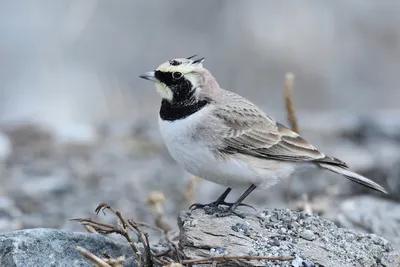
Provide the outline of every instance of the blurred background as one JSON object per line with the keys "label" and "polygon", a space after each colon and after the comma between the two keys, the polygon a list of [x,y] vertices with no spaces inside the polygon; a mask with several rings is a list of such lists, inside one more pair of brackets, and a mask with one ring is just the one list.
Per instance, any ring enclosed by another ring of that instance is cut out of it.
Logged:
{"label": "blurred background", "polygon": [[[215,76],[222,87],[241,94],[261,107],[270,115],[287,124],[283,95],[284,75],[290,71],[296,75],[293,98],[302,134],[323,151],[348,162],[351,168],[381,183],[392,193],[386,196],[372,192],[335,175],[324,172],[302,173],[268,191],[257,191],[247,201],[257,207],[303,209],[335,221],[338,225],[384,236],[400,248],[400,15],[400,2],[393,0],[331,1],[202,1],[167,0],[161,1],[51,0],[21,1],[1,0],[0,5],[0,232],[36,227],[52,227],[79,231],[84,229],[66,219],[76,217],[94,217],[94,209],[101,201],[110,203],[130,217],[152,223],[155,215],[161,212],[172,228],[176,226],[176,216],[194,202],[211,202],[225,189],[211,183],[194,179],[174,162],[166,150],[158,132],[157,119],[160,100],[152,84],[137,77],[141,73],[153,69],[166,60],[198,54],[206,58],[204,64]],[[243,192],[237,190],[231,195],[232,201]],[[156,209],[152,197],[161,203]]]}

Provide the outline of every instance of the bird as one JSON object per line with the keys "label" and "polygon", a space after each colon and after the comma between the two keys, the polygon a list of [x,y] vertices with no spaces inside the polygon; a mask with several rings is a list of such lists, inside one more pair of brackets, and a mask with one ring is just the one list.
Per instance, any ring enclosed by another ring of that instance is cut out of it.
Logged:
{"label": "bird", "polygon": [[[161,135],[168,150],[173,159],[187,171],[193,175],[227,187],[223,193],[217,200],[207,204],[193,204],[191,208],[228,206],[219,216],[225,216],[233,214],[243,217],[240,213],[236,212],[236,208],[241,205],[250,206],[242,203],[249,194],[256,189],[267,189],[296,172],[305,166],[321,168],[339,174],[352,181],[383,193],[388,193],[382,186],[363,176],[351,171],[346,163],[336,158],[324,154],[295,132],[276,121],[249,100],[233,92],[221,88],[209,70],[203,67],[204,58],[199,58],[195,55],[187,58],[178,58],[166,61],[160,65],[154,70],[143,73],[138,77],[154,82],[158,93],[161,97],[161,106],[159,112],[158,124]],[[233,203],[226,203],[225,199],[233,188],[244,188],[248,189]]]}

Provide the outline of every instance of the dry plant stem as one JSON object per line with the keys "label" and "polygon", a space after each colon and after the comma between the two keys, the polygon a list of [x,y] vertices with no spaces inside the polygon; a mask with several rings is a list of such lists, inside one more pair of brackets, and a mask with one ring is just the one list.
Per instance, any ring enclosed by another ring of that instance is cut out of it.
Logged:
{"label": "dry plant stem", "polygon": [[[299,133],[300,131],[299,127],[295,113],[295,110],[293,102],[293,93],[292,95],[293,90],[295,75],[292,73],[286,73],[285,78],[285,93],[284,91],[285,99],[285,103],[287,114],[287,118],[291,128],[294,132]],[[288,180],[288,188],[286,198],[288,202],[291,200],[291,196],[293,179],[291,175]]]}
{"label": "dry plant stem", "polygon": [[[164,231],[164,230],[158,227],[147,224],[143,222],[135,222],[138,227],[145,227],[153,230],[158,231],[161,233],[165,232]],[[132,220],[128,220],[128,222],[130,221]]]}
{"label": "dry plant stem", "polygon": [[98,227],[111,228],[116,228],[113,225],[104,223],[94,220],[90,218],[72,218],[74,219],[69,219],[69,221],[76,221],[81,223],[85,225],[85,224]]}
{"label": "dry plant stem", "polygon": [[194,201],[196,196],[196,185],[200,180],[197,176],[193,176],[186,185],[184,195],[184,200],[189,203],[189,205],[193,204]]}
{"label": "dry plant stem", "polygon": [[[145,227],[163,232],[163,230],[144,223],[138,223],[130,219],[126,220],[119,211],[116,210],[106,203],[101,203],[96,209],[96,213],[102,211],[105,215],[105,209],[109,210],[117,217],[119,221],[117,226],[100,222],[89,218],[70,219],[70,221],[76,221],[82,224],[87,229],[89,229],[101,234],[106,234],[115,233],[123,236],[128,242],[137,256],[138,256],[137,263],[140,267],[142,263],[146,266],[153,266],[155,262],[160,265],[168,265],[174,262],[170,255],[166,256],[170,251],[178,261],[181,262],[183,256],[176,245],[166,237],[170,245],[170,248],[168,252],[158,255],[151,251],[148,234],[141,231],[139,227]],[[144,248],[143,254],[138,248],[136,243],[132,241],[128,231],[132,231],[138,238],[138,243],[142,244]],[[107,265],[97,265],[100,266],[110,266],[110,264],[103,260]],[[111,259],[117,261],[120,259]],[[105,254],[106,258],[110,257]]]}
{"label": "dry plant stem", "polygon": [[105,258],[104,260],[110,265],[113,267],[123,267],[123,265],[125,261],[125,256],[121,256],[117,258],[114,258],[111,256],[106,252],[103,253],[103,254]]}
{"label": "dry plant stem", "polygon": [[103,260],[93,254],[85,249],[77,245],[76,250],[87,259],[97,265],[95,266],[102,267],[113,267],[107,263]]}
{"label": "dry plant stem", "polygon": [[[127,231],[127,229],[131,230],[132,231],[136,234],[139,241],[139,242],[143,244],[145,251],[145,266],[153,266],[152,259],[152,253],[150,249],[150,246],[147,233],[144,233],[140,230],[138,225],[132,220],[127,220],[122,216],[120,212],[112,208],[109,204],[105,203],[101,203],[95,210],[97,213],[101,211],[104,213],[104,209],[108,209],[109,210],[117,216],[120,221],[122,225],[123,236],[126,238],[136,253],[137,255],[141,256],[142,254],[141,253],[136,246],[132,241]],[[142,237],[145,236],[145,239]]]}
{"label": "dry plant stem", "polygon": [[286,257],[280,256],[218,256],[216,257],[204,258],[198,259],[184,260],[183,259],[182,264],[187,264],[200,263],[217,261],[230,260],[249,260],[247,261],[254,260],[266,260],[287,261],[292,260],[295,258],[290,256]]}
{"label": "dry plant stem", "polygon": [[134,232],[138,237],[140,242],[144,244],[145,244],[142,238],[141,237],[141,231],[137,228],[131,228],[132,224],[129,224],[122,216],[119,211],[117,211],[108,204],[106,203],[102,203],[94,210],[97,214],[101,211],[105,214],[104,210],[106,209],[110,210],[113,214],[117,216],[120,221],[122,225],[122,229],[118,229],[118,232],[125,237],[134,251],[139,257],[141,256],[141,252],[140,251],[130,237],[127,231],[127,227]]}
{"label": "dry plant stem", "polygon": [[92,233],[97,233],[97,231],[90,225],[83,225],[87,232]]}
{"label": "dry plant stem", "polygon": [[146,240],[145,247],[146,263],[147,265],[145,266],[153,266],[152,257],[152,253],[150,249],[150,247],[148,235],[147,233],[144,233],[145,239]]}
{"label": "dry plant stem", "polygon": [[85,218],[79,219],[72,219],[69,221],[77,221],[84,225],[88,225],[94,228],[97,233],[104,234],[117,233],[125,237],[132,248],[136,254],[140,255],[141,253],[140,251],[130,237],[126,230],[122,228],[117,228],[110,224],[107,224],[93,220],[90,218]]}
{"label": "dry plant stem", "polygon": [[285,102],[287,113],[287,117],[291,128],[294,132],[299,133],[300,130],[298,125],[297,118],[296,118],[292,95],[295,76],[291,73],[287,73],[285,76]]}

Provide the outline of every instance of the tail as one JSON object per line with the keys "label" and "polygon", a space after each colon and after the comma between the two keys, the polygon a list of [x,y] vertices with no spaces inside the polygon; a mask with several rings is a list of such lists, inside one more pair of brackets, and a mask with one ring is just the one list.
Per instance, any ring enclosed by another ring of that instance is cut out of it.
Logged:
{"label": "tail", "polygon": [[344,176],[348,179],[359,184],[363,185],[380,192],[388,194],[388,192],[383,187],[369,179],[356,173],[350,171],[339,165],[335,165],[327,163],[318,163],[317,165],[322,168]]}

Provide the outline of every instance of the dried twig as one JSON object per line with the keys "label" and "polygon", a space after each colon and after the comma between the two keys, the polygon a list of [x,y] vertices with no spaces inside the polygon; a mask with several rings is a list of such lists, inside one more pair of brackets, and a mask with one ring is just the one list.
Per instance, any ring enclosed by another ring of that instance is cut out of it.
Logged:
{"label": "dried twig", "polygon": [[83,225],[86,231],[90,233],[98,233],[92,226],[88,225]]}
{"label": "dried twig", "polygon": [[148,235],[147,233],[144,233],[146,243],[145,241],[145,247],[146,263],[147,265],[145,266],[153,266],[152,255],[152,251],[151,253],[150,247]]}
{"label": "dried twig", "polygon": [[145,227],[153,230],[158,231],[162,233],[164,230],[158,227],[150,225],[146,223],[142,222],[135,222],[138,227]]}
{"label": "dried twig", "polygon": [[[115,233],[123,236],[128,242],[137,256],[138,258],[136,262],[138,266],[153,266],[153,262],[162,265],[169,265],[175,261],[168,255],[174,253],[174,247],[170,244],[171,247],[168,251],[168,253],[157,255],[152,252],[150,246],[148,234],[141,231],[140,227],[144,227],[164,232],[163,230],[141,222],[136,222],[130,219],[125,219],[120,212],[116,210],[107,203],[101,203],[95,210],[97,214],[101,212],[105,214],[105,210],[109,210],[117,217],[119,222],[117,226],[105,223],[88,218],[84,218],[70,219],[70,221],[75,221],[80,222],[83,226],[101,234],[108,234]],[[138,249],[137,243],[133,242],[128,232],[131,231],[137,236],[138,243],[143,244],[144,251],[142,252]],[[108,263],[113,267],[117,266],[122,259],[110,259]],[[181,255],[175,257],[181,259]]]}
{"label": "dried twig", "polygon": [[83,248],[79,246],[77,246],[76,249],[79,253],[83,255],[85,258],[89,260],[95,264],[99,267],[113,267],[106,262],[92,253]]}
{"label": "dried twig", "polygon": [[287,113],[287,118],[290,124],[291,129],[295,132],[298,133],[300,131],[296,116],[293,102],[292,97],[293,88],[295,76],[293,73],[287,73],[285,76],[285,102]]}
{"label": "dried twig", "polygon": [[143,239],[142,237],[142,233],[137,226],[133,221],[127,222],[129,221],[125,220],[119,211],[117,211],[108,204],[106,203],[101,203],[94,211],[98,214],[101,210],[104,214],[106,209],[111,211],[119,220],[122,226],[122,228],[116,229],[115,228],[112,230],[117,230],[117,234],[118,233],[125,237],[137,255],[140,257],[142,253],[140,251],[136,245],[132,240],[129,235],[127,231],[128,228],[134,232],[142,244],[145,244]]}
{"label": "dried twig", "polygon": [[[284,94],[285,96],[285,103],[287,114],[287,119],[289,123],[291,128],[294,132],[299,133],[300,131],[296,116],[293,102],[293,98],[292,94],[293,90],[295,75],[292,73],[286,73],[284,86],[285,90]],[[288,180],[288,188],[286,196],[287,201],[290,201],[291,197],[293,178],[291,175]]]}
{"label": "dried twig", "polygon": [[184,196],[184,201],[190,205],[193,204],[196,196],[196,185],[200,180],[200,178],[195,176],[193,177],[192,177],[186,185],[185,187]]}
{"label": "dried twig", "polygon": [[217,257],[203,258],[199,259],[183,260],[182,263],[183,264],[203,263],[208,262],[218,261],[235,260],[248,260],[246,261],[255,260],[266,260],[287,261],[292,260],[295,258],[291,256],[284,257],[286,256],[215,256]]}
{"label": "dried twig", "polygon": [[148,234],[141,231],[138,224],[132,220],[129,219],[127,220],[122,216],[120,212],[116,210],[106,203],[102,203],[95,209],[96,213],[99,213],[101,210],[104,214],[104,210],[106,209],[110,210],[113,214],[117,216],[117,217],[121,223],[122,227],[122,234],[128,241],[136,253],[139,257],[141,259],[142,254],[137,248],[134,242],[131,240],[127,231],[128,229],[135,233],[137,237],[139,242],[143,245],[144,249],[144,260],[145,266],[153,266],[153,262],[152,257],[153,255],[150,249],[149,239],[148,238]]}
{"label": "dried twig", "polygon": [[135,254],[140,255],[141,253],[137,246],[136,245],[132,240],[126,230],[127,229],[116,227],[110,224],[106,224],[98,221],[96,221],[90,218],[79,218],[75,219],[70,219],[70,221],[75,221],[80,222],[83,226],[87,225],[92,227],[98,233],[103,234],[107,234],[116,233],[121,235],[125,237],[132,248],[134,250]]}
{"label": "dried twig", "polygon": [[172,228],[170,224],[165,216],[164,211],[164,204],[166,199],[164,193],[160,191],[151,191],[147,198],[147,203],[153,216],[155,223],[156,226],[161,229],[166,233],[172,230]]}
{"label": "dried twig", "polygon": [[106,252],[104,252],[105,259],[103,260],[105,261],[110,265],[113,267],[123,267],[124,264],[126,259],[125,260],[125,256],[121,256],[117,258],[114,258],[111,256]]}

